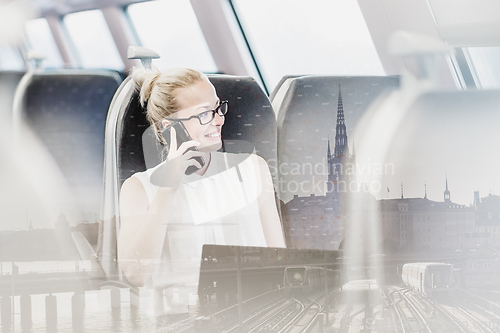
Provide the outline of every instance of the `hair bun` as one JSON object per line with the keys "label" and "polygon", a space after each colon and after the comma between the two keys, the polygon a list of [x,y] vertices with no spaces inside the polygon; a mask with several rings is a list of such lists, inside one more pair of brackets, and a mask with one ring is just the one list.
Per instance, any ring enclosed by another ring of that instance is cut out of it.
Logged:
{"label": "hair bun", "polygon": [[147,71],[143,68],[134,68],[132,74],[132,79],[140,91],[139,96],[140,94],[140,102],[143,107],[145,106],[146,102],[150,99],[153,88],[156,81],[161,74],[159,72],[155,72]]}

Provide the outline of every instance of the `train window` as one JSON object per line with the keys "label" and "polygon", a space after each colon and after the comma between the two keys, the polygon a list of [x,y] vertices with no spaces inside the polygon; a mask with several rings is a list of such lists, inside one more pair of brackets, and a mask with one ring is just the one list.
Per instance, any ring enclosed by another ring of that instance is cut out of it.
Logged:
{"label": "train window", "polygon": [[496,22],[498,19],[498,13],[500,10],[500,3],[497,1],[486,0],[468,1],[444,0],[429,0],[429,4],[432,10],[432,12],[437,23],[441,25],[446,24],[468,24],[482,22]]}
{"label": "train window", "polygon": [[278,0],[274,1],[260,0],[249,1],[233,0],[238,15],[268,86],[273,88],[284,75],[306,74],[353,75],[385,75],[357,2],[349,0],[313,0],[309,1],[293,0]]}
{"label": "train window", "polygon": [[58,68],[62,67],[63,63],[54,39],[47,21],[44,17],[39,19],[31,20],[26,22],[25,27],[26,34],[30,49],[44,54],[46,57],[44,64],[45,68]]}
{"label": "train window", "polygon": [[475,73],[478,86],[484,89],[491,89],[500,88],[500,64],[498,60],[500,57],[500,47],[469,47],[467,50],[469,57],[469,64]]}
{"label": "train window", "polygon": [[140,40],[143,46],[154,50],[160,54],[161,58],[154,61],[154,65],[161,70],[165,68],[176,67],[190,67],[206,72],[217,72],[217,68],[212,57],[196,17],[189,0],[171,0],[167,1],[152,1],[134,4],[127,7],[130,18]]}
{"label": "train window", "polygon": [[0,70],[21,70],[25,68],[25,65],[21,54],[17,48],[12,46],[8,44],[0,43]]}
{"label": "train window", "polygon": [[122,70],[124,66],[110,32],[103,15],[100,10],[90,10],[69,14],[64,17],[64,23],[73,42],[79,57],[80,65],[85,68],[107,68],[111,69]]}

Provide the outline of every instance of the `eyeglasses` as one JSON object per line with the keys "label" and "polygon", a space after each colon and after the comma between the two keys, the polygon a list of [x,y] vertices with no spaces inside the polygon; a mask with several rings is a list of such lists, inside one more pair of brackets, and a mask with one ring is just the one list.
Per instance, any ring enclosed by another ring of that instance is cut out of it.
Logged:
{"label": "eyeglasses", "polygon": [[188,118],[165,118],[166,120],[173,121],[185,121],[190,120],[194,118],[198,119],[201,125],[205,125],[210,123],[214,118],[216,113],[221,117],[224,117],[228,110],[228,101],[222,101],[219,106],[218,106],[213,110],[208,110],[196,115],[194,115]]}

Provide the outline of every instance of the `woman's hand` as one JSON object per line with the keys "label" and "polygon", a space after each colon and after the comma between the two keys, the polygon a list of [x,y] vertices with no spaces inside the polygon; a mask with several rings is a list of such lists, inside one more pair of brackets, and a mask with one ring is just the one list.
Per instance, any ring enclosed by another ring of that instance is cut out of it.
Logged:
{"label": "woman's hand", "polygon": [[201,157],[205,154],[197,150],[190,148],[200,146],[199,142],[192,140],[183,142],[177,149],[177,138],[175,129],[171,126],[170,135],[170,145],[166,161],[151,175],[151,183],[158,186],[167,187],[172,187],[176,188],[180,186],[181,180],[188,167],[193,166],[199,169],[203,167],[195,157]]}

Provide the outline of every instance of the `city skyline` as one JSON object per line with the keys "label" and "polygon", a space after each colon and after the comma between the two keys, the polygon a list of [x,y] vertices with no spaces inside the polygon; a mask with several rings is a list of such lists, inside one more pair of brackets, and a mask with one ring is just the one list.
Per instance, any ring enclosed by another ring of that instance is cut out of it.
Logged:
{"label": "city skyline", "polygon": [[[349,110],[354,105],[361,105],[360,98],[366,95],[358,90],[354,93],[347,90],[349,86],[341,82],[342,98],[349,149],[356,154],[357,181],[363,183],[376,190],[370,192],[378,199],[401,198],[401,183],[404,189],[404,197],[423,198],[427,191],[427,198],[437,201],[443,201],[447,178],[452,202],[462,205],[469,205],[473,203],[474,192],[479,191],[480,195],[496,194],[496,189],[500,189],[500,177],[497,172],[500,168],[500,156],[495,153],[500,136],[494,125],[500,121],[493,103],[476,98],[461,97],[457,99],[452,92],[438,97],[432,93],[425,95],[407,110],[393,110],[403,116],[397,124],[393,122],[394,114],[380,119],[381,126],[375,136],[368,137],[365,129],[380,105],[374,106],[367,110]],[[335,131],[334,121],[337,114],[336,91],[338,84],[330,84],[329,104],[317,102],[315,108],[308,108],[308,118],[291,125],[291,121],[304,116],[299,112],[291,116],[289,133],[287,139],[293,150],[281,159],[280,187],[287,183],[296,184],[278,192],[281,200],[288,202],[294,196],[325,195],[324,185],[327,180],[327,165],[328,142],[332,143]],[[380,142],[376,153],[362,146],[368,141]],[[383,137],[389,128],[394,130],[394,136],[384,141]],[[304,120],[311,128],[305,139]],[[312,126],[312,119],[321,119]],[[300,186],[304,181],[306,186]]]}

